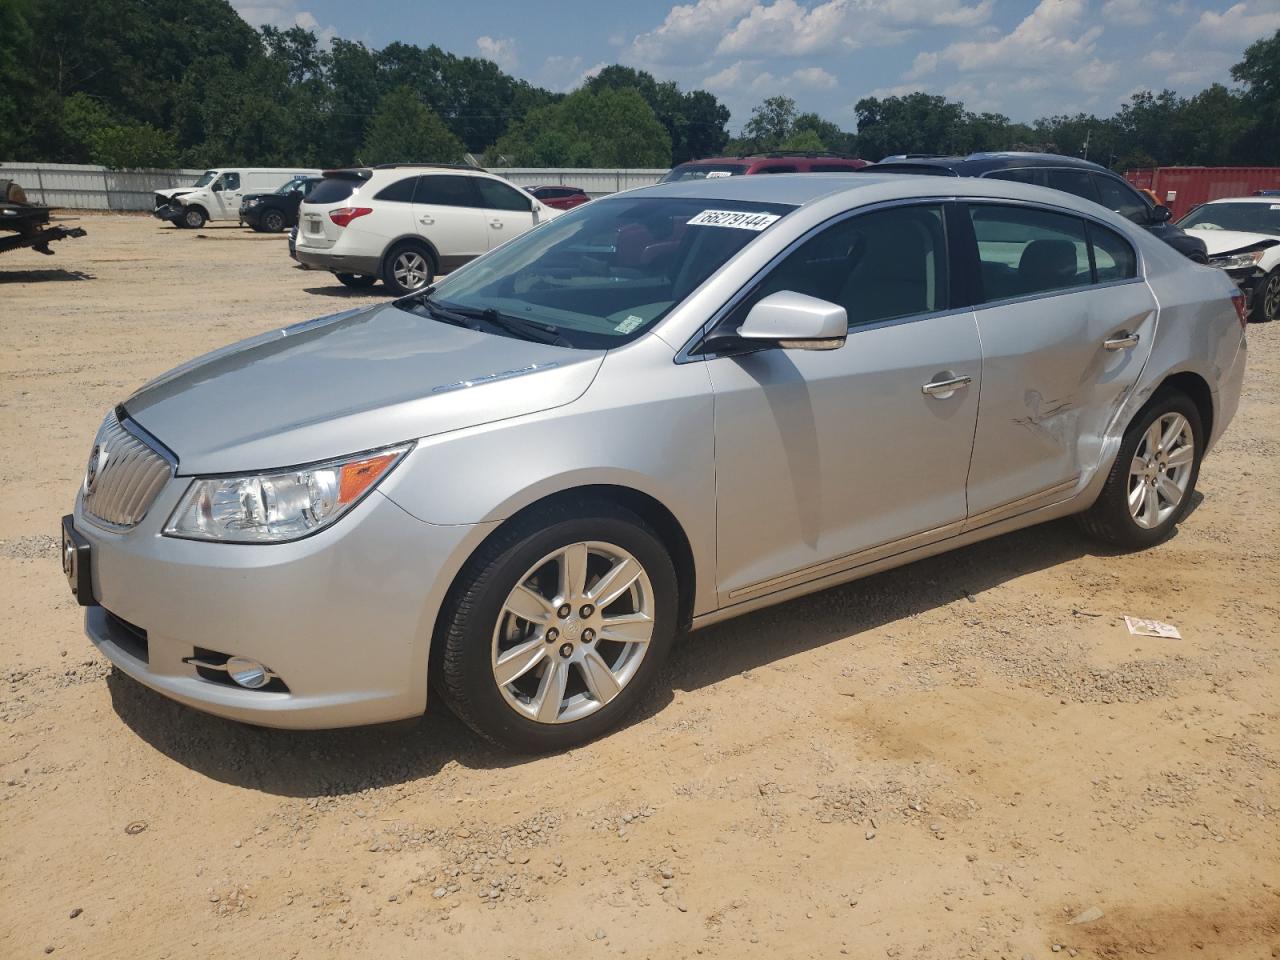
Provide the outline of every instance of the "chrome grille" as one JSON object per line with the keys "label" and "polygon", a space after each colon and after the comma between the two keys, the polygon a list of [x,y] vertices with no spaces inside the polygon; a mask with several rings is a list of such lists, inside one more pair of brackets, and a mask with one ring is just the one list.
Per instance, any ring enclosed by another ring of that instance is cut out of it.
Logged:
{"label": "chrome grille", "polygon": [[82,487],[84,511],[93,519],[111,528],[124,529],[134,526],[143,519],[152,503],[172,473],[170,462],[121,425],[114,411],[105,420],[97,435]]}

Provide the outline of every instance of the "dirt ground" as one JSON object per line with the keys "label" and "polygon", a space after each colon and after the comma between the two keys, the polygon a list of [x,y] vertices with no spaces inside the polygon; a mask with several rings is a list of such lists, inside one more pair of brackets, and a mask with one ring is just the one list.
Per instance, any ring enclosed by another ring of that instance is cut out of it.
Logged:
{"label": "dirt ground", "polygon": [[[1280,328],[1252,327],[1245,397],[1228,435],[1202,468],[1197,506],[1171,541],[1145,553],[1115,556],[1084,539],[1068,521],[1035,528],[717,626],[684,639],[636,719],[615,735],[564,755],[518,760],[482,745],[439,706],[420,720],[371,729],[300,734],[243,727],[176,706],[111,669],[89,645],[59,566],[55,539],[103,412],[149,378],[194,354],[265,329],[384,298],[351,292],[287,259],[284,239],[221,225],[183,232],[143,217],[84,217],[88,237],[57,244],[55,258],[24,251],[0,256],[0,491],[0,956],[113,958],[686,957],[1094,958],[1280,957]],[[1123,614],[1160,618],[1181,628],[1182,641],[1129,637]]]}

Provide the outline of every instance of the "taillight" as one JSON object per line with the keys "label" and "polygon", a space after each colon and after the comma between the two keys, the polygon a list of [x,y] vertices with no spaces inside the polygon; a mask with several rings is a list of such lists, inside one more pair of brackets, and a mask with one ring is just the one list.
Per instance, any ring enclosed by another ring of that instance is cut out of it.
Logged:
{"label": "taillight", "polygon": [[1243,292],[1237,289],[1232,295],[1232,302],[1237,314],[1242,330],[1246,328],[1247,324],[1247,315],[1245,303],[1245,298]]}
{"label": "taillight", "polygon": [[328,213],[331,221],[340,227],[344,227],[354,220],[362,216],[372,213],[372,208],[360,207],[345,207],[332,210]]}

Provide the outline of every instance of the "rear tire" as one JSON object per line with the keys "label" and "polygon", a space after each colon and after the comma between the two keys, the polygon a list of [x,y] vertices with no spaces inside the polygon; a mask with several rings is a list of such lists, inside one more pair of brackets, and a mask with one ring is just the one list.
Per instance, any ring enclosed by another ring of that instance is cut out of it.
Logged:
{"label": "rear tire", "polygon": [[355,289],[366,289],[371,287],[378,281],[378,277],[367,275],[347,273],[335,273],[336,278],[345,286]]}
{"label": "rear tire", "polygon": [[182,227],[193,229],[198,229],[204,226],[207,220],[207,217],[204,210],[198,207],[186,207],[183,211],[180,219]]}
{"label": "rear tire", "polygon": [[397,296],[402,296],[430,285],[434,278],[435,268],[433,257],[429,249],[419,243],[408,241],[395,246],[385,257],[382,278],[387,288]]}
{"label": "rear tire", "polygon": [[1091,508],[1077,518],[1080,525],[1090,536],[1112,545],[1135,550],[1153,546],[1168,537],[1190,507],[1203,454],[1205,438],[1199,410],[1188,396],[1176,390],[1165,390],[1156,394],[1125,432],[1117,457],[1099,496]]}
{"label": "rear tire", "polygon": [[1255,323],[1269,322],[1280,318],[1280,265],[1270,271],[1255,288],[1250,314],[1250,320]]}
{"label": "rear tire", "polygon": [[[554,506],[513,522],[480,548],[464,568],[445,602],[433,644],[433,678],[441,695],[453,712],[480,735],[514,752],[537,753],[562,750],[589,741],[616,727],[644,696],[670,650],[676,631],[678,581],[670,556],[656,532],[638,515],[606,501],[591,501],[573,506]],[[514,676],[509,682],[498,679],[504,669]],[[614,588],[624,582],[628,585],[612,599]]]}

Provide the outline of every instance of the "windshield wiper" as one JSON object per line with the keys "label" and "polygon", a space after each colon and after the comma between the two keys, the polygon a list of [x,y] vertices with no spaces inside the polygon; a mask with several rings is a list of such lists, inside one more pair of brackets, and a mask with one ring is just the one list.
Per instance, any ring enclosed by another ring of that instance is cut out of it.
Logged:
{"label": "windshield wiper", "polygon": [[483,326],[467,315],[444,308],[426,295],[430,290],[420,292],[399,302],[411,306],[421,306],[431,318],[442,322],[476,331],[483,331]]}
{"label": "windshield wiper", "polygon": [[461,316],[484,320],[521,338],[551,345],[570,347],[571,343],[561,335],[559,328],[554,325],[499,311],[494,308],[471,308],[450,304],[447,308],[449,312]]}

